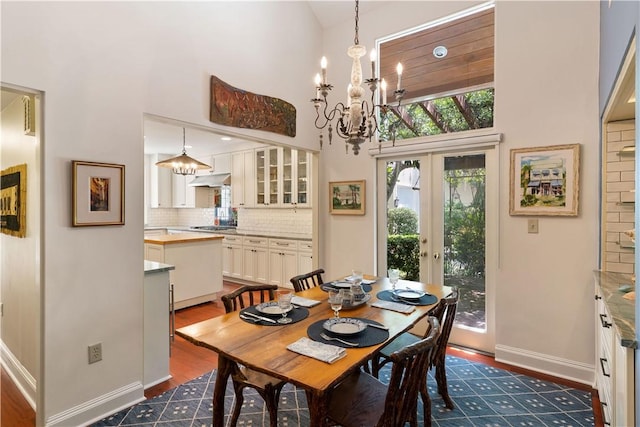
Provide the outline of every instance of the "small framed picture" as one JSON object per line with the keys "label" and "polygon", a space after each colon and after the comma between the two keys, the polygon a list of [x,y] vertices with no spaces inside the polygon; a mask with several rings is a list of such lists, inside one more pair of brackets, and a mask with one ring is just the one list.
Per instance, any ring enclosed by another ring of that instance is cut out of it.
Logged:
{"label": "small framed picture", "polygon": [[26,237],[26,215],[27,193],[26,178],[27,180],[27,164],[16,165],[1,171],[0,208],[0,228],[2,233],[21,238]]}
{"label": "small framed picture", "polygon": [[579,144],[516,149],[510,151],[511,164],[510,173],[510,215],[555,216],[578,216],[579,175]]}
{"label": "small framed picture", "polygon": [[72,161],[73,169],[73,226],[124,225],[124,189],[125,169],[124,165],[79,161]]}
{"label": "small framed picture", "polygon": [[359,180],[357,181],[342,181],[329,183],[330,209],[330,213],[336,215],[365,215],[365,180]]}

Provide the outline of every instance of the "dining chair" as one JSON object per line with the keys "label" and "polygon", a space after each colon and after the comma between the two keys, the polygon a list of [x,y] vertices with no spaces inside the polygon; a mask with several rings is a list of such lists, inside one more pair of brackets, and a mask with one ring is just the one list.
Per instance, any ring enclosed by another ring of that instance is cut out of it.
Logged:
{"label": "dining chair", "polygon": [[[441,299],[433,310],[431,310],[430,315],[435,317],[439,320],[441,327],[440,335],[438,339],[436,353],[434,357],[430,362],[428,369],[435,368],[435,376],[438,392],[442,397],[448,409],[454,409],[454,404],[448,393],[445,362],[446,358],[446,350],[451,332],[457,309],[459,297],[458,290],[454,288],[451,294]],[[397,337],[393,341],[382,348],[371,360],[371,372],[377,378],[381,368],[387,363],[392,362],[391,355],[397,350],[420,340],[419,337],[409,332],[405,332]],[[426,375],[421,388],[421,393],[423,401],[428,398],[428,393],[426,385]]]}
{"label": "dining chair", "polygon": [[[401,427],[408,421],[412,427],[417,426],[417,399],[423,377],[426,376],[429,364],[435,352],[440,329],[437,317],[428,316],[429,328],[426,337],[392,353],[390,357],[393,362],[389,384],[386,385],[371,375],[361,370],[357,370],[336,386],[330,393],[327,414],[328,421],[346,427],[374,426],[379,427]],[[430,405],[429,400],[429,411],[425,415],[424,426],[431,426]]]}
{"label": "dining chair", "polygon": [[318,286],[323,284],[322,274],[324,273],[324,269],[318,269],[305,274],[298,275],[290,279],[295,291],[298,292],[309,289],[313,287]]}
{"label": "dining chair", "polygon": [[[236,426],[244,400],[243,391],[245,387],[252,387],[263,398],[269,414],[271,427],[277,427],[277,412],[281,389],[286,382],[246,367],[240,364],[235,364],[231,375],[236,398],[230,426]],[[264,284],[243,286],[221,297],[227,314],[255,304],[273,300],[278,286]]]}

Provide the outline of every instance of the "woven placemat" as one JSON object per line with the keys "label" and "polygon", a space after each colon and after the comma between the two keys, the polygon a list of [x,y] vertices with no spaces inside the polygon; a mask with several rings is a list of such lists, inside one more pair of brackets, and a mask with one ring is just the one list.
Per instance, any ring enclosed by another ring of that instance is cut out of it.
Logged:
{"label": "woven placemat", "polygon": [[436,296],[429,294],[424,295],[418,299],[413,299],[409,300],[405,299],[395,298],[395,300],[391,290],[385,290],[381,291],[376,295],[378,299],[387,301],[405,303],[403,304],[418,305],[422,306],[425,305],[430,305],[435,303],[439,300]]}
{"label": "woven placemat", "polygon": [[[308,336],[313,340],[346,348],[355,348],[357,347],[344,344],[338,341],[323,339],[320,334],[324,333],[329,336],[339,338],[348,342],[357,343],[359,347],[366,347],[375,345],[386,341],[389,337],[389,331],[380,329],[373,327],[368,327],[361,332],[351,335],[346,335],[336,334],[328,331],[323,328],[323,324],[327,319],[323,319],[312,324],[308,327],[307,332]],[[353,318],[368,323],[382,325],[382,324],[369,319],[359,318]]]}
{"label": "woven placemat", "polygon": [[274,323],[262,320],[255,321],[251,320],[243,319],[242,320],[248,323],[271,326],[278,326],[289,325],[300,321],[308,317],[309,313],[309,309],[302,307],[295,307],[288,313],[287,317],[291,318],[293,322],[286,324],[277,323],[277,321],[277,319],[283,317],[280,315],[270,315],[258,312],[254,306],[253,306],[240,310],[240,314],[244,314],[247,312],[249,312],[266,318],[273,319],[276,323]]}

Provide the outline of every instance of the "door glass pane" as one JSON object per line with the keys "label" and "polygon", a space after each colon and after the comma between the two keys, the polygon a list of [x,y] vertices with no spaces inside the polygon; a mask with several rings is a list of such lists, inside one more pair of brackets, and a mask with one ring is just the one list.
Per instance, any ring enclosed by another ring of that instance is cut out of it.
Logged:
{"label": "door glass pane", "polygon": [[259,204],[265,204],[265,151],[263,150],[261,151],[256,151],[256,180],[257,202]]}
{"label": "door glass pane", "polygon": [[444,285],[459,288],[459,302],[455,322],[456,326],[484,330],[486,326],[485,291],[485,191],[486,184],[485,159],[484,154],[451,157],[445,157],[443,182],[444,200],[444,251],[443,255]]}
{"label": "door glass pane", "polygon": [[269,149],[269,203],[272,205],[278,204],[278,157],[277,148]]}
{"label": "door glass pane", "polygon": [[400,270],[400,275],[402,279],[418,281],[420,277],[419,237],[420,197],[419,179],[420,175],[420,162],[417,160],[387,161],[387,198],[386,202],[387,210],[387,268],[396,268]]}
{"label": "door glass pane", "polygon": [[297,203],[302,204],[307,204],[307,172],[308,168],[307,161],[307,153],[304,151],[298,151],[297,166]]}
{"label": "door glass pane", "polygon": [[293,203],[292,192],[292,152],[291,148],[283,148],[283,162],[282,166],[283,170],[283,198],[282,202],[286,204]]}

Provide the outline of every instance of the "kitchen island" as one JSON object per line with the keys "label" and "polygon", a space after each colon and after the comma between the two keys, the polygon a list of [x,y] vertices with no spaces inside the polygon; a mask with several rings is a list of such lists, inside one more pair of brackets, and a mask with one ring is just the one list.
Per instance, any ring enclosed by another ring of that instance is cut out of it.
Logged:
{"label": "kitchen island", "polygon": [[175,266],[175,270],[170,270],[170,280],[174,287],[174,308],[178,309],[206,302],[216,300],[218,292],[222,291],[222,235],[198,233],[182,233],[178,234],[149,236],[144,238],[145,260],[169,264]]}

